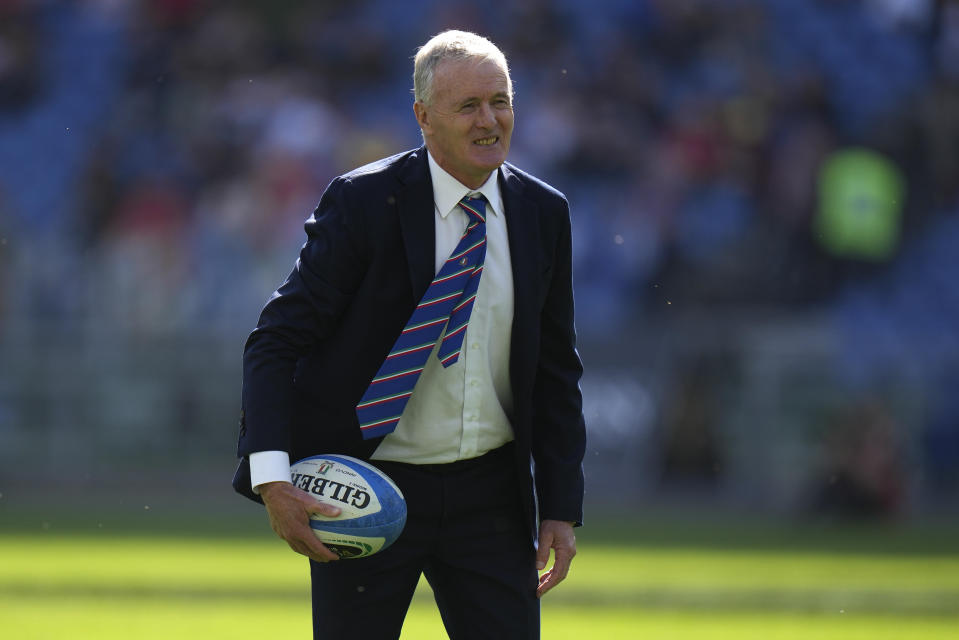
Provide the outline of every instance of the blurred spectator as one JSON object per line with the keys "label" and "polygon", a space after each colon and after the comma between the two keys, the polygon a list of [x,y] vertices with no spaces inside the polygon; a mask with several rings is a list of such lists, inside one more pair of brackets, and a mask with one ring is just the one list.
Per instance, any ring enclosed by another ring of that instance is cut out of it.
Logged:
{"label": "blurred spectator", "polygon": [[878,17],[881,22],[891,28],[914,29],[920,29],[928,25],[932,15],[933,6],[936,0],[866,0],[866,3]]}
{"label": "blurred spectator", "polygon": [[36,28],[37,13],[28,2],[0,2],[0,113],[19,111],[28,107],[35,98],[41,87],[42,80],[40,59],[38,54],[41,44]]}
{"label": "blurred spectator", "polygon": [[814,508],[819,512],[834,515],[856,517],[881,517],[894,515],[900,510],[905,494],[905,456],[900,443],[896,441],[896,429],[889,411],[879,400],[849,407],[831,424],[825,438],[825,468],[819,485],[815,491]]}
{"label": "blurred spectator", "polygon": [[954,82],[959,81],[959,4],[946,0],[940,0],[939,30],[936,51],[936,61],[944,77]]}
{"label": "blurred spectator", "polygon": [[702,358],[683,366],[664,409],[661,459],[663,484],[681,488],[714,489],[722,473],[722,459],[717,425],[720,415],[720,397],[721,381],[716,374],[724,369]]}
{"label": "blurred spectator", "polygon": [[898,250],[904,197],[904,185],[900,171],[888,159],[869,149],[842,149],[830,155],[820,169],[818,184],[819,205],[815,222],[815,233],[823,247],[836,257],[871,262],[881,262],[889,259]]}
{"label": "blurred spectator", "polygon": [[[569,185],[577,227],[578,291],[589,304],[580,317],[587,331],[629,322],[629,318],[663,308],[650,302],[651,285],[658,283],[682,306],[749,301],[751,305],[820,303],[833,288],[818,285],[822,262],[807,239],[812,221],[814,173],[829,151],[854,134],[843,130],[843,85],[835,82],[831,56],[844,56],[843,65],[879,74],[869,58],[831,42],[820,52],[821,39],[861,9],[812,8],[796,0],[718,4],[697,1],[624,3],[604,0],[592,10],[537,1],[510,3],[499,40],[515,62],[518,114],[539,113],[513,145],[516,158],[558,183]],[[105,11],[102,18],[127,25],[126,85],[78,175],[82,176],[75,251],[98,244],[98,235],[108,232],[126,195],[146,189],[158,177],[182,199],[183,235],[197,239],[186,252],[231,246],[232,227],[251,237],[254,260],[240,272],[271,263],[272,242],[296,243],[298,230],[330,176],[390,148],[420,144],[414,127],[380,119],[400,110],[384,107],[409,98],[408,87],[397,87],[383,61],[403,58],[404,39],[368,17],[376,14],[412,25],[430,10],[428,3],[412,3],[400,15],[382,0],[350,4],[293,2],[271,5],[183,0],[143,0],[134,12]],[[877,1],[874,6],[903,52],[919,47],[921,6]],[[217,308],[229,308],[228,296],[253,294],[186,282],[183,297]],[[950,146],[930,135],[930,156],[936,158],[932,179],[944,189],[954,182]],[[925,101],[930,129],[948,129],[954,110],[938,98]],[[482,21],[464,5],[452,4],[445,15],[459,21]],[[41,50],[42,33],[24,31],[28,50]],[[29,24],[33,12],[14,4],[15,23]],[[183,258],[198,266],[210,260],[196,253]],[[246,222],[224,228],[220,216]],[[111,233],[109,246],[127,241]],[[246,190],[253,196],[245,200],[232,195]],[[857,117],[857,136],[866,119]]]}
{"label": "blurred spectator", "polygon": [[959,395],[956,390],[959,379],[959,368],[952,364],[931,387],[929,413],[921,441],[925,485],[934,500],[949,500],[959,486]]}
{"label": "blurred spectator", "polygon": [[927,199],[933,207],[950,206],[959,201],[959,68],[954,78],[940,78],[928,89],[919,101],[916,117],[920,148],[917,162],[928,170],[927,182],[932,194]]}
{"label": "blurred spectator", "polygon": [[9,313],[7,309],[8,288],[10,287],[13,275],[10,268],[12,264],[10,239],[8,238],[6,204],[3,191],[0,188],[0,332],[2,332]]}
{"label": "blurred spectator", "polygon": [[[716,312],[746,326],[760,318],[811,318],[830,310],[847,384],[870,388],[886,375],[938,380],[959,357],[959,306],[956,296],[959,188],[959,3],[930,0],[803,1],[595,0],[591,3],[507,0],[495,16],[468,2],[291,0],[274,4],[217,0],[89,0],[78,3],[7,0],[0,10],[0,231],[17,250],[0,244],[0,326],[98,330],[117,341],[207,333],[233,340],[264,301],[258,297],[288,274],[290,253],[303,241],[302,226],[331,177],[394,149],[421,145],[419,131],[404,109],[413,102],[403,72],[383,65],[405,64],[425,35],[449,26],[484,31],[510,55],[519,126],[510,157],[568,192],[572,206],[579,329],[585,342],[646,338],[646,327],[673,328],[679,312],[710,326]],[[693,369],[669,387],[672,428],[662,456],[672,475],[708,475],[722,460],[712,433],[717,377]],[[946,443],[956,427],[956,407],[944,402],[929,437]],[[848,269],[849,263],[873,263],[883,269]]]}
{"label": "blurred spectator", "polygon": [[175,187],[162,179],[139,182],[119,199],[113,220],[106,226],[96,248],[95,259],[89,263],[93,267],[91,283],[92,302],[95,306],[100,321],[134,337],[165,332],[173,327],[186,329],[183,316],[183,303],[191,263],[187,253],[186,233],[189,224],[187,201]]}

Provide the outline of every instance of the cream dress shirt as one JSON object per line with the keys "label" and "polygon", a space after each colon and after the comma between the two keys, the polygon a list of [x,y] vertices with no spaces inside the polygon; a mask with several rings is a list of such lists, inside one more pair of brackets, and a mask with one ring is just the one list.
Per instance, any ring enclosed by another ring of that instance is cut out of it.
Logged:
{"label": "cream dress shirt", "polygon": [[[372,456],[373,460],[389,460],[419,464],[446,463],[479,456],[512,440],[513,434],[510,422],[513,405],[509,373],[509,359],[513,313],[513,284],[507,230],[497,169],[479,189],[469,190],[428,157],[434,193],[435,221],[435,273],[439,271],[459,241],[468,223],[468,216],[456,205],[464,195],[482,193],[487,200],[487,251],[483,273],[459,359],[445,370],[436,358],[434,349],[394,432],[387,435]],[[289,454],[283,451],[263,451],[250,454],[252,487],[272,481],[290,481]]]}

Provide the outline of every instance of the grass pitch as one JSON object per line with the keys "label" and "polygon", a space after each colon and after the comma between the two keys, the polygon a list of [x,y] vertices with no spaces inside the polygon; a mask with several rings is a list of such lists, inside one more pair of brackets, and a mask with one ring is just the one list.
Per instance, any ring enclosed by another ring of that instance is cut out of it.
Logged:
{"label": "grass pitch", "polygon": [[[740,525],[624,523],[608,528],[583,529],[570,578],[543,600],[543,638],[664,639],[898,640],[954,638],[959,624],[959,551],[954,530],[794,527],[773,530]],[[64,638],[110,640],[114,638],[167,639],[309,638],[310,634],[308,573],[305,561],[266,531],[239,535],[211,529],[204,534],[186,535],[175,527],[165,533],[146,533],[159,527],[119,530],[110,523],[86,523],[65,518],[53,523],[32,523],[28,517],[15,526],[0,526],[0,637],[20,640]],[[404,640],[446,638],[427,586],[421,584],[404,628]]]}

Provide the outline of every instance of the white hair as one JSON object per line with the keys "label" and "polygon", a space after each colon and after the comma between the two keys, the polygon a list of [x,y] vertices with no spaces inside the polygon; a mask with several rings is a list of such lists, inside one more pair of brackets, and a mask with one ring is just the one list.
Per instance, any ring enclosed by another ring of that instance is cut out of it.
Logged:
{"label": "white hair", "polygon": [[433,37],[418,50],[414,58],[413,89],[415,100],[430,106],[433,98],[433,82],[436,69],[440,62],[447,60],[490,60],[498,64],[506,74],[508,91],[511,99],[513,91],[506,57],[498,47],[486,38],[473,33],[456,30],[448,30]]}

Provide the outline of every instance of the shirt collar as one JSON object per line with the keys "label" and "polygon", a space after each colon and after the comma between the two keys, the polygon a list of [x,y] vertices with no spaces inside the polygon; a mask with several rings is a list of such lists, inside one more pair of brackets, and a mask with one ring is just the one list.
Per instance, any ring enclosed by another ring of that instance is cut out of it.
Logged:
{"label": "shirt collar", "polygon": [[468,194],[480,193],[485,196],[488,202],[487,211],[492,210],[497,217],[504,209],[498,179],[499,169],[493,171],[487,181],[477,189],[473,190],[468,188],[439,166],[428,152],[428,159],[433,188],[435,205],[440,215],[445,219],[463,197]]}

